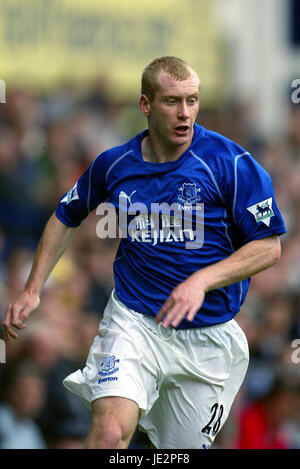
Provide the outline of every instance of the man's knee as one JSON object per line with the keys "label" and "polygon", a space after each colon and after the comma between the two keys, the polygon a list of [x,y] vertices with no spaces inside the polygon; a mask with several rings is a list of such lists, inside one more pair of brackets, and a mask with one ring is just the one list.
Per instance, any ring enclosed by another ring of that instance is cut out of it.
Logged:
{"label": "man's knee", "polygon": [[90,442],[90,446],[87,445],[87,447],[112,449],[117,448],[126,448],[126,435],[122,430],[119,421],[115,418],[106,419],[102,417],[103,418],[97,418],[92,421],[88,442]]}
{"label": "man's knee", "polygon": [[124,398],[111,397],[113,398],[102,398],[94,402],[92,406],[92,420],[90,432],[86,444],[86,448],[105,448],[109,449],[118,448],[127,448],[137,424],[139,414],[139,410],[136,403]]}

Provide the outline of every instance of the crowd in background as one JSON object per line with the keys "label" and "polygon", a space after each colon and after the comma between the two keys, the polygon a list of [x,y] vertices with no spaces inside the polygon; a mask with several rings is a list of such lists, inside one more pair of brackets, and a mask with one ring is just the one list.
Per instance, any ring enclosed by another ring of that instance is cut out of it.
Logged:
{"label": "crowd in background", "polygon": [[[272,176],[277,202],[289,231],[282,238],[282,257],[277,265],[253,278],[247,299],[236,319],[247,334],[250,352],[250,364],[246,378],[233,406],[231,414],[216,440],[215,448],[300,448],[300,105],[291,105],[288,122],[284,124],[282,134],[272,139],[258,137],[251,119],[252,110],[247,104],[231,102],[215,110],[201,109],[197,121],[206,127],[221,133],[245,147]],[[82,448],[90,424],[90,411],[78,398],[63,388],[62,379],[71,372],[83,366],[113,285],[113,262],[119,239],[99,239],[96,235],[96,224],[99,218],[94,211],[80,226],[72,243],[52,273],[43,290],[40,307],[32,313],[17,341],[11,339],[6,347],[6,363],[0,363],[0,448]],[[7,305],[21,293],[30,269],[35,248],[47,220],[54,211],[61,196],[73,186],[77,179],[99,153],[132,137],[146,126],[135,103],[118,104],[107,98],[105,80],[99,79],[90,93],[80,93],[67,85],[46,96],[24,89],[7,90],[6,103],[0,105],[0,317],[4,314]],[[130,446],[141,448],[147,447],[147,438],[137,431]]]}

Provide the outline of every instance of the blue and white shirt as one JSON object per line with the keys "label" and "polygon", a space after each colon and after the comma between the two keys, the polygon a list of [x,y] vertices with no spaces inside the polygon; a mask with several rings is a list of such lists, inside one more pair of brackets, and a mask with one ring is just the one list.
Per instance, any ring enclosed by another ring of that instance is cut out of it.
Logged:
{"label": "blue and white shirt", "polygon": [[[141,150],[142,139],[149,133],[145,130],[125,144],[111,149],[97,156],[72,189],[62,197],[56,211],[57,218],[67,226],[77,227],[88,214],[104,201],[119,214],[122,237],[114,263],[115,290],[120,300],[129,308],[146,315],[155,316],[173,289],[194,272],[228,257],[237,249],[250,241],[264,238],[274,234],[280,235],[286,232],[283,220],[276,204],[271,177],[253,158],[248,152],[222,135],[195,124],[193,140],[190,146],[176,161],[161,163],[144,162]],[[223,288],[216,289],[207,293],[203,304],[192,322],[183,320],[178,327],[180,329],[209,326],[230,320],[237,314],[246,297],[250,281],[248,279]]]}

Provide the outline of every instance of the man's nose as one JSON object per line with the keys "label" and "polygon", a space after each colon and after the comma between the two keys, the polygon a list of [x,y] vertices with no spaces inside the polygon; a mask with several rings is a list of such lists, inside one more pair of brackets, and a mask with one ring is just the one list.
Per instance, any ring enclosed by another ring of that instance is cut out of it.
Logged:
{"label": "man's nose", "polygon": [[187,104],[184,100],[180,105],[178,111],[178,118],[182,120],[185,120],[189,118],[189,109]]}

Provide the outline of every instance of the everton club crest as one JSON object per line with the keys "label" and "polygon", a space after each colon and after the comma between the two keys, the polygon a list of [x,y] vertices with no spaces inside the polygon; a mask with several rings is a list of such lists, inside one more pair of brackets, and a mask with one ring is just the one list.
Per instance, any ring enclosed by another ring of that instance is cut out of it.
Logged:
{"label": "everton club crest", "polygon": [[183,183],[179,189],[180,194],[177,199],[185,204],[193,204],[201,200],[199,194],[201,190],[199,187],[197,187],[195,183]]}

